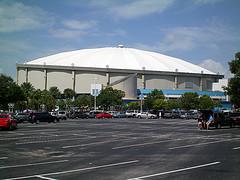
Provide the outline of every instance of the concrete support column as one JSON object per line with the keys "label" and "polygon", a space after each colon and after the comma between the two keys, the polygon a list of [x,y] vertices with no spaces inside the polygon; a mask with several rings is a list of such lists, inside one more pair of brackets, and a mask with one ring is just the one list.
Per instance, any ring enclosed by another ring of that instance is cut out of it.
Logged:
{"label": "concrete support column", "polygon": [[203,79],[204,78],[200,77],[200,88],[199,88],[201,92],[203,89]]}
{"label": "concrete support column", "polygon": [[178,87],[178,77],[176,76],[174,76],[174,89],[175,91]]}
{"label": "concrete support column", "polygon": [[110,75],[108,71],[106,74],[107,83],[107,87],[110,83]]}
{"label": "concrete support column", "polygon": [[44,89],[47,90],[47,69],[44,69]]}
{"label": "concrete support column", "polygon": [[145,76],[146,75],[142,74],[142,88],[145,89],[146,87],[145,80]]}
{"label": "concrete support column", "polygon": [[26,78],[25,76],[26,80],[26,83],[28,83],[28,68],[25,69],[26,73]]}
{"label": "concrete support column", "polygon": [[17,68],[16,71],[16,77],[17,75],[16,79],[18,86],[19,84],[19,68]]}
{"label": "concrete support column", "polygon": [[72,88],[75,92],[76,88],[76,74],[75,70],[72,70]]}

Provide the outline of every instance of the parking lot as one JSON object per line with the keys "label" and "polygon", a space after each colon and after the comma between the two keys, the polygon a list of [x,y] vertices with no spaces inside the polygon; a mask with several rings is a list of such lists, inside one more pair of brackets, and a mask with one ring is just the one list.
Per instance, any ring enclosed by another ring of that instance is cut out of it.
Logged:
{"label": "parking lot", "polygon": [[46,179],[53,180],[57,179],[62,180],[92,180],[96,179],[101,180],[156,179],[187,180],[193,179],[200,180],[204,179],[231,180],[235,180],[240,179],[240,127],[205,130],[198,130],[196,120],[174,119],[77,119],[61,121],[61,123],[19,124],[19,128],[15,131],[0,131],[0,179],[7,179],[11,180],[20,179]]}

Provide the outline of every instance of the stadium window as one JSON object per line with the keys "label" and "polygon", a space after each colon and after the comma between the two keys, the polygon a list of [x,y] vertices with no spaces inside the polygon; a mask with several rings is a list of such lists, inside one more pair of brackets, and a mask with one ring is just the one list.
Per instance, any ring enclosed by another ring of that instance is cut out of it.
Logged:
{"label": "stadium window", "polygon": [[192,89],[193,87],[193,83],[191,82],[185,82],[185,88]]}

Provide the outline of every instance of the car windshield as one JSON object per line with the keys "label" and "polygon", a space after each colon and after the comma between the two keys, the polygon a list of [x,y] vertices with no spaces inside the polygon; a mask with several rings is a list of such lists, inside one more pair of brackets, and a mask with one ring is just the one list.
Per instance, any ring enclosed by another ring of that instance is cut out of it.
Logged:
{"label": "car windshield", "polygon": [[0,118],[4,119],[2,118],[8,118],[8,116],[6,115],[0,115]]}

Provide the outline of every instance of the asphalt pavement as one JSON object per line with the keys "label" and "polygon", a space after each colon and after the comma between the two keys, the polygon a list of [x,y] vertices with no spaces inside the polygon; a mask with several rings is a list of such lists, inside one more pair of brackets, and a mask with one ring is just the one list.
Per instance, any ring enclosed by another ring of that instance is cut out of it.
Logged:
{"label": "asphalt pavement", "polygon": [[193,180],[240,180],[240,127],[231,128],[225,127],[220,129],[202,130],[197,129],[197,120],[173,119],[130,119],[82,119],[64,120],[59,123],[50,123],[30,124],[26,123],[20,124],[18,129],[14,131],[0,131],[0,179],[5,179],[12,180],[23,179],[76,180],[119,180],[140,179]]}

